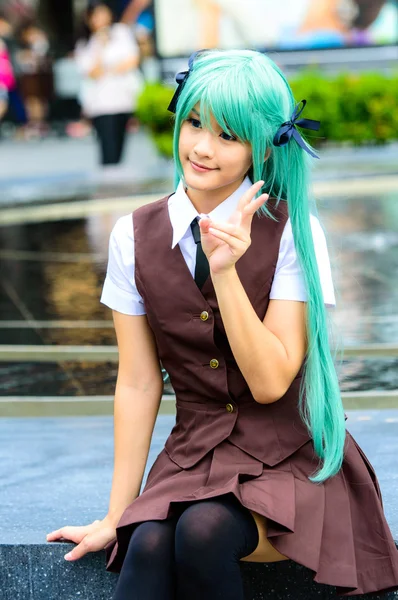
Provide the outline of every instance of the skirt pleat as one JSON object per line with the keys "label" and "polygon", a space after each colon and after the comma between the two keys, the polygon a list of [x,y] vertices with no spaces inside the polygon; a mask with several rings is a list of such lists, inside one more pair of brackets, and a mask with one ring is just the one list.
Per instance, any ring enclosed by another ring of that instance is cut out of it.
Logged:
{"label": "skirt pleat", "polygon": [[178,513],[190,503],[232,493],[243,506],[267,518],[267,533],[270,543],[286,557],[312,570],[316,582],[336,587],[339,594],[346,596],[394,589],[398,589],[398,553],[383,512],[380,488],[374,471],[365,454],[347,431],[344,461],[339,473],[322,484],[314,484],[307,478],[318,469],[319,461],[314,452],[312,440],[305,444],[287,459],[271,468],[226,440],[213,449],[191,468],[184,469],[174,462],[165,449],[158,456],[149,473],[145,487],[140,496],[126,508],[117,526],[116,539],[106,546],[106,567],[107,571],[120,572],[132,532],[139,523],[149,520],[164,520]]}

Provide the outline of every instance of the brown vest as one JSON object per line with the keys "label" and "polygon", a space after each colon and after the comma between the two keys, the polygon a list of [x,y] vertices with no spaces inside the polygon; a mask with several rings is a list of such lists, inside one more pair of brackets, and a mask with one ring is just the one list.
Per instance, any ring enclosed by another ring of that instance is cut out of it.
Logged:
{"label": "brown vest", "polygon": [[[298,410],[299,387],[302,375],[302,367],[283,398],[271,404],[260,404],[255,401],[234,359],[222,321],[210,275],[201,290],[197,286],[186,264],[178,244],[172,249],[172,228],[168,211],[168,196],[158,201],[141,207],[134,211],[135,258],[135,275],[137,288],[144,301],[149,323],[155,335],[159,357],[169,376],[176,395],[177,414],[176,423],[164,447],[171,459],[183,468],[189,468],[225,439],[267,465],[272,466],[284,460],[310,439],[307,429],[301,419]],[[269,295],[278,257],[281,236],[288,217],[286,201],[275,207],[275,199],[268,199],[267,207],[279,222],[266,217],[254,215],[251,233],[252,244],[236,264],[237,273],[259,319],[263,320],[269,303]]]}

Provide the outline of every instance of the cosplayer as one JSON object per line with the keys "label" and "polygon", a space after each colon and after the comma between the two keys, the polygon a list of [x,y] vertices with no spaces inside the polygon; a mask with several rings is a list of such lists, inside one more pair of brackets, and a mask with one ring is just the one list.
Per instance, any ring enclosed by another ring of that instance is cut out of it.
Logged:
{"label": "cosplayer", "polygon": [[[310,167],[315,155],[298,128],[317,129],[320,123],[304,117],[305,101],[297,103],[283,74],[268,56],[249,50],[229,51],[203,51],[190,58],[189,71],[177,75],[178,88],[169,108],[175,113],[174,153],[176,170],[176,192],[118,219],[111,236],[108,270],[101,301],[112,308],[119,349],[119,367],[115,398],[115,467],[108,513],[104,519],[83,527],[65,527],[49,535],[49,541],[65,537],[79,544],[67,557],[75,561],[87,552],[106,548],[106,570],[120,573],[113,600],[244,600],[239,561],[270,562],[292,560],[312,570],[316,581],[336,587],[339,594],[353,595],[398,588],[398,553],[385,519],[378,482],[371,464],[345,427],[345,417],[328,334],[328,306],[335,305],[326,242],[310,193]],[[144,489],[140,489],[163,386],[159,360],[169,374],[176,396],[177,422],[150,471]]]}

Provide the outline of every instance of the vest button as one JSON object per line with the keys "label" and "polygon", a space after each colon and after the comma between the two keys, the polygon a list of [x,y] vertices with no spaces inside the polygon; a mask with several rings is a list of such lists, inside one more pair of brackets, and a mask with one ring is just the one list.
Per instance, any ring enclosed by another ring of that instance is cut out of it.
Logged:
{"label": "vest button", "polygon": [[209,317],[209,313],[206,311],[204,311],[200,314],[200,318],[202,321],[206,321],[208,318]]}
{"label": "vest button", "polygon": [[211,359],[210,362],[210,367],[214,369],[218,368],[219,365],[219,361],[216,359]]}
{"label": "vest button", "polygon": [[234,410],[234,406],[232,404],[228,403],[227,405],[226,403],[226,409],[228,413],[232,413]]}

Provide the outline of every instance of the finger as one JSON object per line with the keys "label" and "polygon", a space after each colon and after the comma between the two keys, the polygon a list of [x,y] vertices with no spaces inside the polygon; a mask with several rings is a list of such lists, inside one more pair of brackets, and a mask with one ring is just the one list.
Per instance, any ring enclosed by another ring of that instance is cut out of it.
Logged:
{"label": "finger", "polygon": [[239,201],[238,205],[238,209],[242,211],[243,211],[244,207],[252,200],[264,184],[264,180],[260,180],[253,184],[242,196]]}
{"label": "finger", "polygon": [[238,239],[244,239],[244,232],[242,232],[241,228],[235,224],[231,223],[217,223],[212,220],[209,224],[208,230],[215,230],[219,231],[224,232]]}
{"label": "finger", "polygon": [[80,542],[83,536],[87,534],[88,527],[67,526],[60,529],[50,533],[47,536],[47,541],[53,541],[58,539],[63,538],[76,542]]}
{"label": "finger", "polygon": [[247,214],[253,215],[269,198],[269,194],[265,193],[259,196],[259,197],[252,200],[244,207],[243,212],[244,215],[249,215]]}
{"label": "finger", "polygon": [[64,529],[66,528],[62,528],[51,532],[48,534],[47,533],[46,539],[49,541],[61,538],[62,537],[64,537]]}
{"label": "finger", "polygon": [[232,249],[241,251],[242,247],[246,248],[249,240],[243,240],[245,239],[235,237],[229,234],[224,231],[215,229],[210,226],[209,232],[219,239],[227,243]]}
{"label": "finger", "polygon": [[77,560],[81,558],[85,555],[93,550],[91,545],[90,536],[87,535],[75,548],[63,557],[67,560]]}
{"label": "finger", "polygon": [[201,218],[199,221],[200,232],[203,234],[208,232],[208,229],[210,225],[212,222],[210,218]]}

